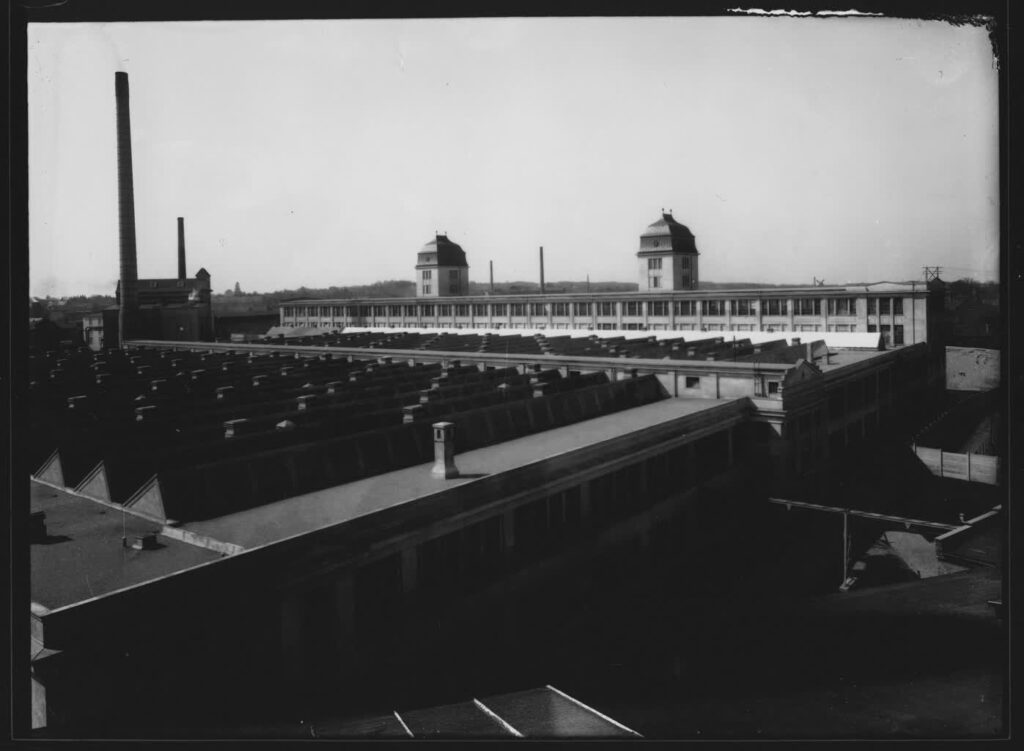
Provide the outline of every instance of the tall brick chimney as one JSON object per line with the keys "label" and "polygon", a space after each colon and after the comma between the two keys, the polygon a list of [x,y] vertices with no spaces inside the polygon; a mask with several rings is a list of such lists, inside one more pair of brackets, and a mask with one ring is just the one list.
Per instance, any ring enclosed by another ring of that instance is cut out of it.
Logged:
{"label": "tall brick chimney", "polygon": [[130,122],[128,77],[126,72],[115,72],[118,173],[118,198],[120,254],[119,344],[123,347],[124,340],[134,337],[137,326],[137,257],[135,227],[133,179]]}
{"label": "tall brick chimney", "polygon": [[184,221],[183,217],[177,217],[178,244],[178,280],[186,280],[185,240],[184,233]]}

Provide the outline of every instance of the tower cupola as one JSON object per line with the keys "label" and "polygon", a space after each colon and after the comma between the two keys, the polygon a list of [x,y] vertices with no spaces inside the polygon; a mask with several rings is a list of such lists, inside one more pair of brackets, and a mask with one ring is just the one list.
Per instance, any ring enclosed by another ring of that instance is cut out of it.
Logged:
{"label": "tower cupola", "polygon": [[418,255],[416,268],[417,284],[417,297],[437,297],[464,295],[469,293],[468,266],[465,253],[459,245],[449,240],[446,234],[435,233],[435,238],[423,246]]}
{"label": "tower cupola", "polygon": [[698,253],[694,236],[688,227],[676,221],[670,212],[662,211],[662,218],[649,225],[641,235],[637,253],[640,291],[697,289],[698,284]]}

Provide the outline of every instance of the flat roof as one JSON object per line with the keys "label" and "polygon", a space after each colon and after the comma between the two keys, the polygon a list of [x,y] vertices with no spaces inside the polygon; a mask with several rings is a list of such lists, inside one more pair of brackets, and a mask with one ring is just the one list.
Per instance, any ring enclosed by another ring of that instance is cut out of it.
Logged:
{"label": "flat roof", "polygon": [[[710,331],[682,330],[574,329],[536,328],[513,329],[509,328],[467,328],[439,327],[429,328],[406,326],[384,327],[367,327],[345,326],[338,325],[342,335],[353,333],[395,334],[408,333],[431,335],[443,334],[516,336],[529,337],[539,334],[549,338],[568,337],[582,339],[595,336],[601,339],[621,338],[629,340],[655,339],[659,341],[683,339],[686,344],[721,338],[726,342],[748,340],[754,345],[781,340],[791,343],[794,338],[804,343],[823,341],[829,348],[848,349],[878,349],[882,334],[877,332],[787,331],[756,331],[737,329]],[[310,336],[327,335],[328,329],[313,327],[298,327],[278,326],[274,329]]]}
{"label": "flat roof", "polygon": [[51,610],[102,595],[220,558],[221,554],[160,535],[156,549],[138,550],[122,546],[122,533],[131,539],[160,531],[162,525],[120,512],[114,508],[37,481],[31,480],[30,508],[32,512],[45,511],[47,540],[31,543],[31,600]]}
{"label": "flat roof", "polygon": [[830,350],[827,358],[816,358],[814,363],[823,373],[833,371],[852,364],[863,362],[876,358],[891,350],[880,351],[864,350]]}
{"label": "flat roof", "polygon": [[183,528],[218,540],[252,548],[268,544],[337,524],[416,500],[429,495],[591,445],[743,399],[668,398],[660,401],[530,435],[456,455],[455,462],[463,476],[447,480],[435,478],[429,473],[433,462],[425,463],[302,495],[217,518],[183,524]]}
{"label": "flat roof", "polygon": [[299,298],[281,301],[279,305],[306,303],[397,304],[453,304],[461,302],[529,302],[533,300],[561,299],[572,300],[628,298],[671,298],[757,297],[800,295],[846,295],[906,293],[925,294],[928,290],[925,282],[908,281],[904,282],[881,282],[862,284],[789,286],[781,287],[729,288],[682,290],[652,290],[550,293],[546,292],[498,293],[484,293],[465,295],[422,297],[352,298]]}

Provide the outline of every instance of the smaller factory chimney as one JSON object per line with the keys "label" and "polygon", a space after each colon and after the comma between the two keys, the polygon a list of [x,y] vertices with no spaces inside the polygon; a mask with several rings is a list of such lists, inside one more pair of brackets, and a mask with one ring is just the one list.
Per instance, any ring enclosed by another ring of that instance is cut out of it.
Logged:
{"label": "smaller factory chimney", "polygon": [[545,291],[544,266],[544,259],[543,246],[540,246],[539,252],[540,272],[540,292],[543,294]]}
{"label": "smaller factory chimney", "polygon": [[493,265],[493,261],[489,261],[490,271],[490,292],[493,293],[494,291],[494,284]]}
{"label": "smaller factory chimney", "polygon": [[178,280],[186,280],[185,240],[184,233],[184,221],[183,217],[177,217],[178,244]]}

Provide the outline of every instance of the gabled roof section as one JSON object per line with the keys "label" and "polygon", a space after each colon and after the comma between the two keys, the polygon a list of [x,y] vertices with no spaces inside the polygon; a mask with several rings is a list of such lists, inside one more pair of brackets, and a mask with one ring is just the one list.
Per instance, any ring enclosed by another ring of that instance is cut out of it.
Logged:
{"label": "gabled roof section", "polygon": [[797,383],[822,377],[822,370],[812,363],[804,359],[799,359],[792,369],[788,371],[783,379],[783,387],[787,388]]}

